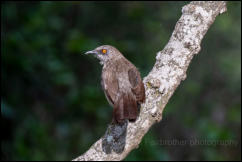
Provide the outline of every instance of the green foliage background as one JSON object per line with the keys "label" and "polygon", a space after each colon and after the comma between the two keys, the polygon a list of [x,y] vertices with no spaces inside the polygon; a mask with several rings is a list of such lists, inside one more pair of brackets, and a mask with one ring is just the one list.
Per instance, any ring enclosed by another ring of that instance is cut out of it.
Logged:
{"label": "green foliage background", "polygon": [[[109,44],[116,47],[132,62],[140,69],[142,77],[146,76],[154,64],[156,52],[164,48],[170,37],[175,25],[181,14],[181,8],[189,2],[6,2],[1,4],[1,84],[2,92],[1,101],[2,129],[1,160],[70,160],[85,152],[95,141],[103,135],[108,124],[111,120],[112,109],[106,100],[100,86],[101,67],[94,57],[83,55],[84,52],[104,44]],[[203,40],[200,53],[194,57],[188,70],[186,80],[182,82],[170,100],[163,113],[163,120],[151,128],[144,138],[138,149],[132,151],[125,160],[241,160],[241,2],[227,2],[228,12],[218,16]],[[192,144],[188,141],[218,141],[218,144]],[[175,140],[176,144],[168,143]],[[233,143],[227,144],[222,144],[229,141]]]}

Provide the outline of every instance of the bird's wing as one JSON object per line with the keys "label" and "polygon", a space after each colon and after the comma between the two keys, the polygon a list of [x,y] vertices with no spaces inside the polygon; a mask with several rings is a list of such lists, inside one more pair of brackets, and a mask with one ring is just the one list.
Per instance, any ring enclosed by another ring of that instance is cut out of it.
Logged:
{"label": "bird's wing", "polygon": [[[137,102],[139,103],[143,103],[145,99],[145,92],[144,85],[140,76],[140,74],[134,66],[130,66],[127,62],[126,66],[124,66],[120,64],[116,64],[111,68],[105,69],[109,71],[104,73],[103,72],[102,80],[102,84],[106,97],[111,105],[112,105],[114,109],[113,112],[113,119],[119,123],[123,122],[125,119],[134,120],[137,118]],[[130,89],[131,87],[131,92],[129,89],[125,89],[129,87]]]}
{"label": "bird's wing", "polygon": [[130,68],[128,71],[129,81],[131,85],[131,89],[136,98],[136,101],[139,103],[143,103],[145,100],[145,90],[144,85],[140,76],[140,74],[136,68]]}
{"label": "bird's wing", "polygon": [[[143,103],[145,100],[145,90],[144,85],[140,76],[140,74],[137,69],[133,66],[125,66],[128,67],[128,74],[126,72],[126,75],[128,75],[128,78],[127,77],[129,83],[126,83],[126,87],[127,87],[131,88],[131,92],[130,90],[122,91],[121,90],[118,96],[117,94],[117,99],[114,104],[114,116],[116,121],[121,122],[125,120],[123,119],[136,120],[138,114],[137,103]],[[121,79],[120,79],[119,82],[127,82]],[[125,79],[125,77],[123,76],[124,78],[122,79]]]}
{"label": "bird's wing", "polygon": [[135,99],[132,94],[128,93],[121,93],[114,105],[113,118],[114,116],[115,121],[119,122],[117,123],[122,123],[125,119],[134,120],[137,118],[137,104]]}

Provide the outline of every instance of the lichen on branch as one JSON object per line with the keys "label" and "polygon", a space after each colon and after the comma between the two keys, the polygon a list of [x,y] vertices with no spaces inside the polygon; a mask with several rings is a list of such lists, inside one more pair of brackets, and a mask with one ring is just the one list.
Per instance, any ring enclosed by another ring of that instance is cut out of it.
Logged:
{"label": "lichen on branch", "polygon": [[158,52],[156,56],[156,61],[153,68],[143,81],[145,85],[146,93],[146,102],[141,105],[139,117],[135,122],[127,122],[122,125],[109,125],[104,136],[92,145],[89,150],[82,155],[73,160],[76,161],[85,161],[93,160],[97,161],[116,160],[123,160],[133,149],[138,148],[143,137],[154,123],[159,122],[162,118],[162,113],[165,106],[177,87],[179,86],[180,82],[186,78],[186,71],[194,55],[200,51],[201,47],[201,41],[209,28],[214,21],[217,15],[221,14],[226,11],[226,3],[223,1],[195,1],[185,5],[182,9],[182,15],[176,24],[176,25],[169,41],[163,50]]}

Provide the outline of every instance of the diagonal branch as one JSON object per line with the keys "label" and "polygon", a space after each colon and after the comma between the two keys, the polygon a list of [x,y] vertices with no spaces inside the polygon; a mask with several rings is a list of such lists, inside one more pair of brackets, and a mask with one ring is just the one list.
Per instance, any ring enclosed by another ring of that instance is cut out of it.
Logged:
{"label": "diagonal branch", "polygon": [[141,107],[139,118],[133,123],[126,123],[123,125],[109,125],[104,136],[94,143],[88,151],[74,160],[74,161],[93,160],[123,160],[129,153],[129,152],[138,147],[143,137],[154,123],[159,122],[162,118],[162,112],[169,99],[182,80],[186,79],[186,71],[194,55],[200,51],[200,45],[203,38],[210,26],[215,20],[216,16],[226,11],[226,3],[223,1],[203,1],[205,2],[194,1],[182,8],[182,16],[178,21],[168,43],[163,50],[157,53],[155,65],[149,74],[144,78],[144,82],[146,91],[146,102]]}

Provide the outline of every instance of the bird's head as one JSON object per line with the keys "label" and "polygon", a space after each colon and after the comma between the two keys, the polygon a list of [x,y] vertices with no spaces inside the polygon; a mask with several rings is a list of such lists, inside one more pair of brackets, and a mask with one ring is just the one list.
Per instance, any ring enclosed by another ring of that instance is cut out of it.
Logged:
{"label": "bird's head", "polygon": [[92,54],[99,59],[101,64],[103,65],[104,64],[110,60],[117,59],[121,57],[122,57],[122,55],[115,47],[108,45],[103,45],[98,47],[93,50],[87,52],[84,54]]}

